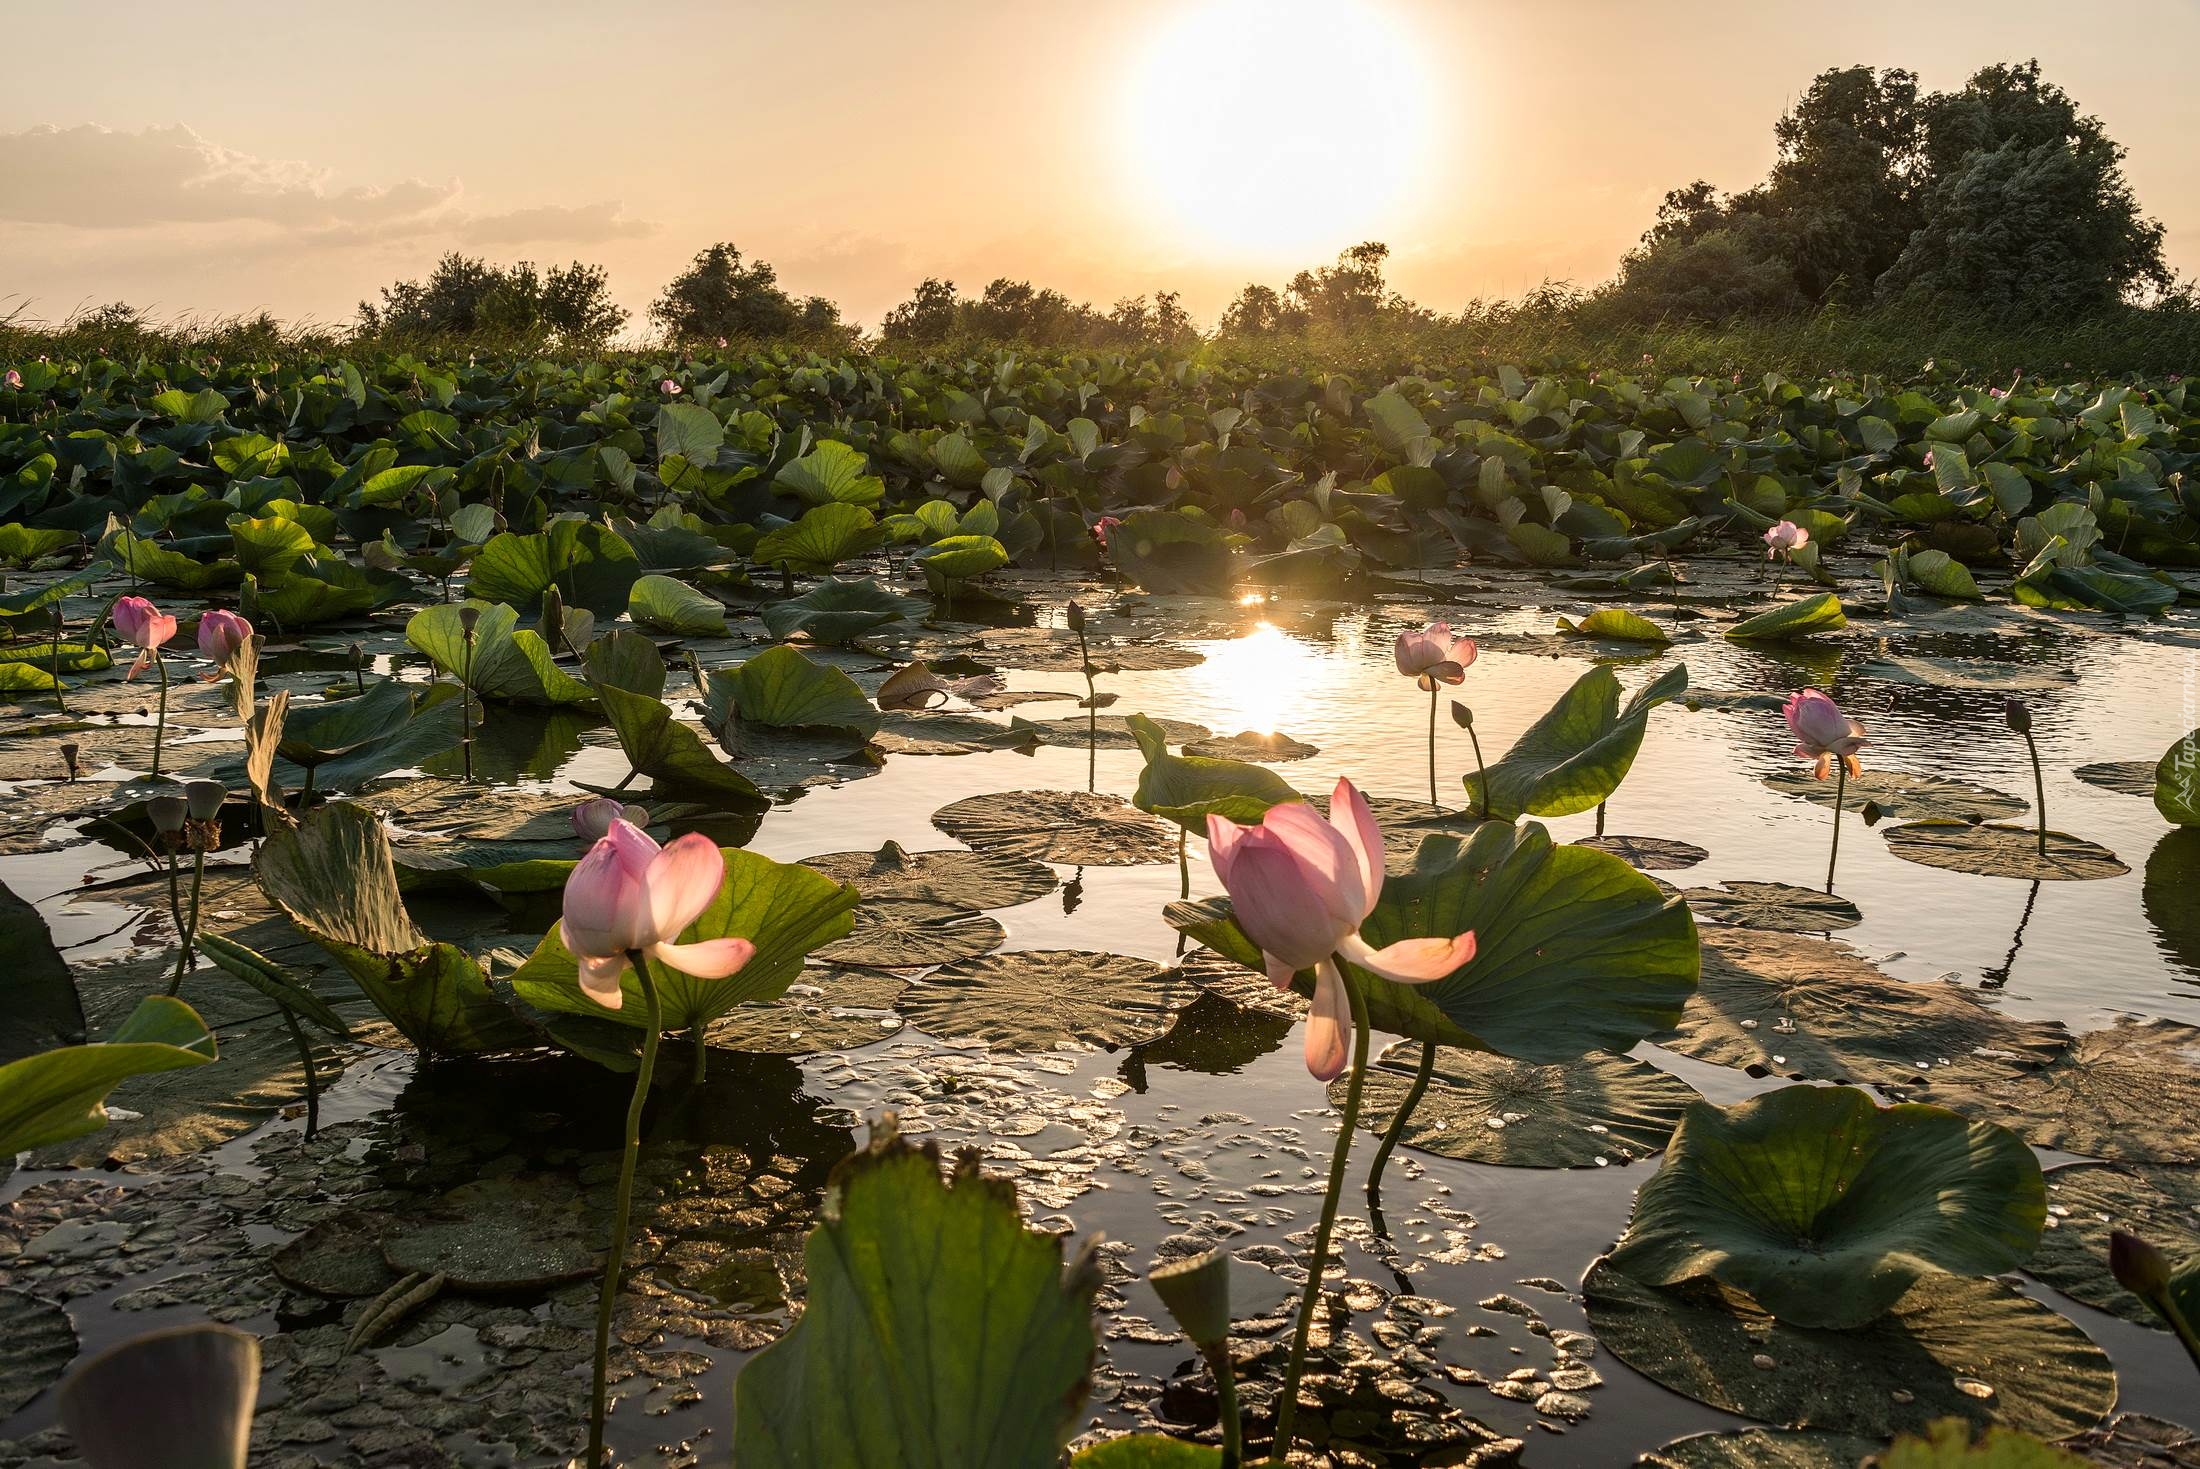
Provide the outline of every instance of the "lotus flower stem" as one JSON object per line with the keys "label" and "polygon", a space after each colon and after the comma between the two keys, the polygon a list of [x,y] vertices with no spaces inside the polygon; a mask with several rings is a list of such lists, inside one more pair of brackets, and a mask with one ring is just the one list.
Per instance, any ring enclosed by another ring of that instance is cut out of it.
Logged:
{"label": "lotus flower stem", "polygon": [[1845,794],[1846,761],[1836,761],[1836,797],[1833,809],[1833,821],[1826,890],[1829,895],[1833,891],[1839,844],[1841,817]]}
{"label": "lotus flower stem", "polygon": [[692,1029],[693,1052],[690,1077],[690,1086],[699,1087],[703,1085],[707,1077],[709,1050],[704,1025],[698,1024]]}
{"label": "lotus flower stem", "polygon": [[2035,741],[2030,729],[2026,728],[2022,732],[2030,757],[2035,783],[2036,808],[2038,813],[2037,828],[2037,852],[2042,858],[2048,854],[2048,822],[2042,765]]}
{"label": "lotus flower stem", "polygon": [[160,689],[158,698],[156,728],[151,775],[157,778],[162,772],[162,752],[169,687],[169,679],[164,659],[156,648],[150,652],[159,677]]}
{"label": "lotus flower stem", "polygon": [[54,602],[54,637],[51,670],[54,680],[54,691],[57,712],[66,713],[63,683],[61,677],[61,649],[64,635],[65,617],[60,600]]}
{"label": "lotus flower stem", "polygon": [[1600,801],[1595,812],[1595,819],[1594,836],[1600,838],[1604,835],[1605,829],[1607,802]]}
{"label": "lotus flower stem", "polygon": [[1241,1422],[1237,1399],[1234,1363],[1227,1339],[1201,1349],[1215,1383],[1223,1442],[1220,1469],[1240,1469],[1244,1462]]}
{"label": "lotus flower stem", "polygon": [[465,631],[465,646],[461,679],[462,722],[463,726],[462,748],[464,779],[469,784],[473,781],[471,697],[471,667],[474,651],[475,637],[473,628],[469,626]]}
{"label": "lotus flower stem", "polygon": [[319,1084],[310,1041],[299,1025],[294,1012],[286,1006],[281,1012],[298,1051],[304,1070],[307,1104],[305,1139],[311,1141],[317,1133]]}
{"label": "lotus flower stem", "polygon": [[170,881],[172,902],[176,909],[180,943],[177,967],[167,991],[170,996],[176,995],[193,959],[195,934],[199,916],[205,860],[205,849],[200,845],[195,851],[188,922],[184,917],[182,905],[176,891],[177,863],[174,853],[170,854]]}
{"label": "lotus flower stem", "polygon": [[1428,726],[1428,770],[1430,805],[1441,810],[1437,784],[1436,738],[1438,705],[1440,694],[1440,686],[1432,680],[1430,690],[1430,702]]}
{"label": "lotus flower stem", "polygon": [[1188,862],[1188,829],[1180,828],[1178,850],[1178,857],[1180,873],[1180,899],[1188,900],[1190,895],[1190,882]]}
{"label": "lotus flower stem", "polygon": [[599,1299],[595,1338],[589,1445],[586,1464],[593,1469],[603,1463],[610,1328],[625,1254],[642,1121],[656,1061],[662,1024],[662,1005],[645,955],[637,950],[628,955],[644,999],[646,1027],[643,1048],[627,1115],[611,1237]]}
{"label": "lotus flower stem", "polygon": [[1338,1139],[1334,1149],[1326,1190],[1286,1371],[1270,1453],[1279,1464],[1288,1458],[1295,1418],[1298,1387],[1303,1374],[1313,1315],[1318,1303],[1346,1166],[1357,1121],[1367,1063],[1369,1032],[1364,999],[1350,971],[1341,959],[1335,961],[1348,1000],[1354,1029],[1354,1052]]}
{"label": "lotus flower stem", "polygon": [[1381,1178],[1389,1157],[1397,1145],[1407,1124],[1422,1098],[1431,1079],[1436,1058],[1437,1047],[1434,1041],[1424,1041],[1421,1058],[1409,1089],[1386,1128],[1371,1166],[1366,1187],[1371,1207],[1379,1207]]}

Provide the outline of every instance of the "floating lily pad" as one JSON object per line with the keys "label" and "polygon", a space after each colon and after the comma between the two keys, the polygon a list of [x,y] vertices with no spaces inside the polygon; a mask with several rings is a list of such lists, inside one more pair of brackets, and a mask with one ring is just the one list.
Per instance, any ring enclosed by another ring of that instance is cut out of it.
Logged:
{"label": "floating lily pad", "polygon": [[[1989,788],[1953,778],[1868,768],[1861,776],[1846,779],[1842,797],[1844,811],[1854,814],[1868,802],[1876,804],[1885,816],[1906,821],[1983,821],[2019,815],[2031,809],[2028,802]],[[1762,783],[1778,791],[1831,807],[1838,783],[1834,779],[1818,780],[1808,768],[1783,771],[1765,778]]]}
{"label": "floating lily pad", "polygon": [[1281,733],[1263,733],[1245,731],[1232,736],[1210,736],[1184,744],[1183,753],[1189,756],[1226,759],[1260,763],[1279,763],[1307,759],[1319,753],[1319,747],[1299,741]]}
{"label": "floating lily pad", "polygon": [[2141,799],[2152,800],[2156,789],[2155,762],[2138,760],[2093,763],[2076,768],[2073,773],[2077,779],[2100,788]]}
{"label": "floating lily pad", "polygon": [[[1535,1065],[1484,1052],[1442,1046],[1430,1080],[1400,1139],[1409,1147],[1464,1161],[1527,1168],[1582,1168],[1627,1162],[1659,1152],[1698,1093],[1678,1078],[1646,1062],[1601,1051],[1564,1063]],[[1417,1043],[1392,1047],[1369,1071],[1363,1090],[1361,1126],[1379,1134],[1386,1129],[1412,1082],[1422,1049]],[[1341,1106],[1348,1078],[1340,1078],[1330,1087],[1331,1102]]]}
{"label": "floating lily pad", "polygon": [[2076,684],[2079,676],[2072,670],[2048,666],[1925,657],[1890,657],[1866,663],[1856,671],[1864,677],[1892,683],[1959,690],[2004,693],[2047,690]]}
{"label": "floating lily pad", "polygon": [[970,714],[897,712],[886,714],[880,727],[872,742],[883,753],[922,756],[951,756],[1006,749],[1029,753],[1041,743],[1039,735],[1028,726],[1014,728]]}
{"label": "floating lily pad", "polygon": [[1308,1001],[1293,990],[1279,990],[1264,976],[1213,950],[1201,947],[1185,955],[1179,967],[1184,978],[1204,992],[1214,994],[1235,1008],[1265,1019],[1275,1018],[1294,1022],[1308,1012]]}
{"label": "floating lily pad", "polygon": [[579,1197],[563,1184],[516,1177],[484,1179],[455,1188],[420,1214],[403,1219],[381,1247],[390,1268],[401,1273],[443,1274],[450,1289],[491,1293],[530,1291],[597,1274],[601,1262],[587,1244]]}
{"label": "floating lily pad", "polygon": [[2200,1163],[2200,1132],[2191,1123],[2200,1113],[2200,1028],[2160,1019],[2119,1018],[2113,1026],[2082,1035],[2048,1064],[2017,1070],[1919,1074],[1911,1095],[2005,1123],[2033,1144],[2097,1158],[2144,1163]]}
{"label": "floating lily pad", "polygon": [[1788,1078],[1910,1085],[1936,1073],[1992,1078],[2057,1055],[2069,1042],[2059,1026],[2008,1018],[1960,987],[1940,982],[1905,983],[1889,977],[1836,941],[1734,928],[1701,929],[1703,964],[1698,991],[1689,998],[1674,1032],[1653,1037],[1660,1045],[1698,1059]]}
{"label": "floating lily pad", "polygon": [[2008,1129],[1920,1103],[1881,1106],[1862,1088],[1795,1085],[1722,1107],[1703,1102],[1687,1108],[1658,1173],[1638,1191],[1631,1223],[1608,1259],[1609,1267],[1662,1288],[1705,1277],[1742,1291],[1782,1322],[1827,1329],[1861,1330],[1885,1314],[1919,1280],[1937,1274],[1981,1276],[2015,1268],[2032,1254],[2045,1220],[2045,1190],[2040,1167],[2030,1150]]}
{"label": "floating lily pad", "polygon": [[[1132,750],[1140,747],[1129,726],[1129,716],[1101,714],[1093,722],[1093,729],[1089,732],[1087,718],[1081,715],[1043,721],[1012,720],[1010,729],[1032,732],[1040,742],[1052,746],[1081,749],[1090,747],[1105,750]],[[1161,729],[1169,744],[1206,738],[1212,733],[1205,726],[1185,721],[1159,719],[1152,721]]]}
{"label": "floating lily pad", "polygon": [[[980,636],[979,656],[1006,667],[1032,671],[1079,672],[1083,664],[1076,636],[1062,629],[1014,628],[989,631]],[[1089,644],[1091,662],[1119,671],[1157,671],[1189,668],[1205,662],[1205,655],[1191,649],[1162,641],[1123,642],[1091,637]]]}
{"label": "floating lily pad", "polygon": [[2149,1327],[2166,1330],[2158,1315],[2114,1280],[2107,1263],[2110,1231],[2123,1230],[2155,1244],[2172,1262],[2200,1257],[2200,1169],[2173,1166],[2086,1164],[2058,1168],[2047,1175],[2049,1225],[2025,1270],[2077,1300]]}
{"label": "floating lily pad", "polygon": [[1038,899],[1055,890],[1059,880],[1045,864],[1009,855],[952,848],[910,851],[889,840],[877,852],[839,852],[804,858],[802,864],[838,882],[853,884],[867,901],[888,896],[926,898],[967,908],[1006,908]]}
{"label": "floating lily pad", "polygon": [[68,1313],[60,1307],[20,1291],[0,1291],[0,1419],[13,1415],[58,1378],[77,1354],[77,1337]]}
{"label": "floating lily pad", "polygon": [[348,1210],[320,1222],[277,1250],[270,1260],[275,1273],[286,1283],[298,1289],[339,1299],[363,1299],[378,1296],[399,1278],[384,1259],[380,1244],[392,1232],[395,1220],[370,1211]]}
{"label": "floating lily pad", "polygon": [[1717,886],[1686,889],[1681,895],[1701,920],[1777,933],[1832,931],[1854,927],[1863,920],[1859,908],[1849,899],[1785,883],[1733,880]]}
{"label": "floating lily pad", "polygon": [[1001,924],[977,910],[927,897],[890,896],[866,899],[856,907],[852,934],[817,951],[817,958],[826,962],[868,968],[920,968],[988,954],[1006,939]]}
{"label": "floating lily pad", "polygon": [[1859,1330],[1805,1329],[1776,1321],[1741,1293],[1705,1279],[1666,1289],[1650,1287],[1600,1261],[1583,1280],[1590,1329],[1603,1347],[1652,1380],[1685,1396],[1762,1422],[1886,1438],[1923,1429],[1935,1419],[1955,1417],[1974,1424],[2004,1423],[2054,1440],[2094,1426],[2115,1402],[2115,1376],[2107,1358],[2077,1326],[2038,1302],[1992,1280],[1936,1274],[1917,1281],[1888,1314]]}
{"label": "floating lily pad", "polygon": [[1006,792],[969,797],[934,811],[932,821],[942,832],[982,852],[1065,865],[1086,866],[1124,866],[1173,860],[1177,843],[1172,830],[1113,795],[1046,790]]}
{"label": "floating lily pad", "polygon": [[1634,1469],[1855,1469],[1870,1455],[1885,1446],[1877,1439],[1808,1430],[1774,1430],[1757,1428],[1731,1432],[1697,1434],[1670,1442],[1636,1459]]}
{"label": "floating lily pad", "polygon": [[806,968],[778,1000],[739,1005],[710,1024],[707,1034],[711,1044],[750,1052],[794,1056],[853,1049],[896,1034],[906,1023],[893,1007],[908,981],[899,976],[866,970],[812,967]]}
{"label": "floating lily pad", "polygon": [[937,970],[903,992],[897,1006],[910,1023],[942,1039],[975,1039],[1002,1051],[1034,1051],[1091,1046],[1120,1047],[1156,1040],[1171,1028],[1177,1011],[1192,998],[1192,988],[1179,971],[1129,956],[1078,950],[1021,950],[964,961]]}
{"label": "floating lily pad", "polygon": [[1710,853],[1704,848],[1676,839],[1614,834],[1582,839],[1574,844],[1606,852],[1619,857],[1638,869],[1647,871],[1684,869],[1708,859]]}
{"label": "floating lily pad", "polygon": [[1899,858],[1931,867],[1977,875],[2036,881],[2095,880],[2124,876],[2130,871],[2108,848],[2062,832],[2048,831],[2044,856],[2039,849],[2037,828],[2002,825],[1974,825],[1961,821],[1916,820],[1885,831],[1888,850]]}

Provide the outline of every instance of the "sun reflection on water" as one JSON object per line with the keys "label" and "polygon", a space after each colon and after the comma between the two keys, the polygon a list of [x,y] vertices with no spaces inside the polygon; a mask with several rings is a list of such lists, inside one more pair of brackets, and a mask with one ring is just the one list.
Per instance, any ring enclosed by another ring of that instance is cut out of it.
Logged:
{"label": "sun reflection on water", "polygon": [[1202,719],[1220,733],[1251,732],[1270,735],[1295,719],[1303,725],[1309,705],[1326,701],[1350,683],[1351,663],[1328,650],[1288,634],[1267,620],[1260,620],[1243,637],[1199,645],[1207,660],[1196,672],[1199,690],[1210,701]]}

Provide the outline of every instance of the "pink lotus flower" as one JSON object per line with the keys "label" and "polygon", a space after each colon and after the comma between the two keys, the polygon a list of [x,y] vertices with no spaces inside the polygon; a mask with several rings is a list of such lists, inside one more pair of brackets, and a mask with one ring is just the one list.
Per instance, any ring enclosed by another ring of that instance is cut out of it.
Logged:
{"label": "pink lotus flower", "polygon": [[1822,780],[1832,773],[1834,761],[1838,758],[1850,778],[1863,774],[1856,752],[1866,744],[1863,725],[1843,714],[1836,703],[1825,693],[1809,687],[1788,700],[1782,713],[1789,729],[1798,741],[1795,752],[1798,757],[1816,760],[1815,775]]}
{"label": "pink lotus flower", "polygon": [[1791,521],[1783,520],[1763,532],[1762,540],[1767,547],[1767,560],[1786,555],[1790,555],[1810,541],[1808,530]]}
{"label": "pink lotus flower", "polygon": [[1416,678],[1420,689],[1433,692],[1438,682],[1455,685],[1463,682],[1466,668],[1475,661],[1479,650],[1473,638],[1454,637],[1449,623],[1440,621],[1418,631],[1401,633],[1394,643],[1394,658],[1399,674]]}
{"label": "pink lotus flower", "polygon": [[1107,549],[1109,533],[1124,522],[1118,517],[1103,516],[1092,526],[1092,534],[1102,550]]}
{"label": "pink lotus flower", "polygon": [[1352,1016],[1336,957],[1397,983],[1418,984],[1445,978],[1475,957],[1475,936],[1406,938],[1376,951],[1357,932],[1377,906],[1383,881],[1382,837],[1365,800],[1347,779],[1337,782],[1326,821],[1306,802],[1288,802],[1270,808],[1257,826],[1242,826],[1218,814],[1208,816],[1209,859],[1232,900],[1238,925],[1262,950],[1267,974],[1279,989],[1288,989],[1297,971],[1315,968],[1315,993],[1304,1046],[1307,1068],[1317,1080],[1331,1081],[1345,1069]]}
{"label": "pink lotus flower", "polygon": [[113,608],[112,621],[124,640],[141,651],[125,676],[126,683],[155,663],[157,650],[176,635],[179,623],[174,616],[162,613],[146,598],[135,596],[119,598]]}
{"label": "pink lotus flower", "polygon": [[739,970],[756,952],[748,938],[729,937],[682,944],[673,940],[710,906],[724,879],[721,854],[707,838],[694,832],[662,847],[634,824],[620,817],[574,868],[564,888],[560,936],[578,961],[582,990],[608,1010],[622,1005],[620,980],[634,951],[698,978],[723,979]]}
{"label": "pink lotus flower", "polygon": [[20,390],[23,385],[23,380],[19,371],[11,368],[0,379],[9,390]]}
{"label": "pink lotus flower", "polygon": [[669,377],[662,380],[659,385],[661,392],[667,395],[679,395],[682,390],[679,384]]}
{"label": "pink lotus flower", "polygon": [[576,835],[592,844],[609,835],[613,823],[622,819],[639,828],[647,825],[649,813],[641,806],[623,803],[612,797],[602,796],[580,803],[570,812],[570,821]]}
{"label": "pink lotus flower", "polygon": [[218,677],[254,633],[249,621],[239,614],[217,608],[201,615],[198,623],[196,637],[201,657],[216,665],[216,672],[208,678]]}

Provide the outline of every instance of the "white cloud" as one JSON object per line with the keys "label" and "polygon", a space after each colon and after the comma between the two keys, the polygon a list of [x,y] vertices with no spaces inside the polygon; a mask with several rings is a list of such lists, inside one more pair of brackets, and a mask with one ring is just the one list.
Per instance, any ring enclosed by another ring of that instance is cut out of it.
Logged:
{"label": "white cloud", "polygon": [[544,242],[584,244],[651,235],[659,228],[654,222],[626,217],[619,202],[607,201],[578,206],[547,205],[468,217],[458,233],[468,245],[483,246]]}

